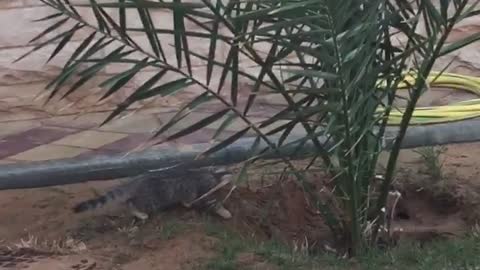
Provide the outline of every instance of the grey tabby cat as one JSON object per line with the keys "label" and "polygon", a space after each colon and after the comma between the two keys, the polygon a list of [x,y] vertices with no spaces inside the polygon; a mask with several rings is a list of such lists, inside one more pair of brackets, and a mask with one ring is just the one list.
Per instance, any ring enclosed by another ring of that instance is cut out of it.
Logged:
{"label": "grey tabby cat", "polygon": [[223,168],[218,169],[210,168],[202,168],[187,170],[180,175],[175,177],[165,178],[160,178],[154,173],[149,173],[141,175],[124,184],[117,186],[102,196],[79,203],[72,209],[76,213],[82,212],[100,207],[111,201],[121,200],[126,203],[132,215],[141,220],[146,220],[148,217],[156,212],[161,211],[173,206],[180,205],[190,208],[193,201],[195,201],[194,208],[210,208],[216,214],[225,219],[231,218],[231,214],[221,203],[201,197],[223,182],[231,181],[231,173]]}

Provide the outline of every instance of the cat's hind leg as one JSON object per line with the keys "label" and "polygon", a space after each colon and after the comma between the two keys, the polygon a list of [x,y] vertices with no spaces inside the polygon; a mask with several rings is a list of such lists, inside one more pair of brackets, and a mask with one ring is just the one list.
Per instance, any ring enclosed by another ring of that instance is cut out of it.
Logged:
{"label": "cat's hind leg", "polygon": [[127,205],[129,209],[129,212],[136,218],[144,222],[149,218],[148,214],[141,211],[130,201],[129,202],[128,200]]}

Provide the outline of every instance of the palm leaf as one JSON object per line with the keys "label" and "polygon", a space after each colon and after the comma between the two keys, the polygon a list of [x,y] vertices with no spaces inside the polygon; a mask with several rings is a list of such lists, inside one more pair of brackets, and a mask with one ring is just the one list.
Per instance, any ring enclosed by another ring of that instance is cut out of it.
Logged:
{"label": "palm leaf", "polygon": [[[203,93],[192,100],[175,114],[171,119],[156,132],[154,136],[159,136],[161,135],[172,127],[177,124],[183,119],[193,112],[194,109],[200,105],[212,100],[214,98],[208,93]],[[185,87],[188,83],[189,82],[184,82]]]}
{"label": "palm leaf", "polygon": [[84,25],[80,24],[78,24],[73,27],[73,28],[66,32],[65,31],[66,34],[58,44],[48,59],[47,62],[51,61],[65,46],[71,39],[73,37],[77,30],[78,30],[84,27]]}
{"label": "palm leaf", "polygon": [[250,127],[246,127],[227,138],[221,142],[213,146],[202,153],[198,158],[202,157],[203,156],[207,156],[219,151],[230,145],[245,135],[250,129]]}
{"label": "palm leaf", "polygon": [[167,61],[167,59],[164,53],[162,46],[158,37],[155,31],[155,26],[153,25],[153,21],[147,8],[138,6],[137,8],[139,16],[140,16],[144,29],[144,33],[146,34],[151,46],[151,48],[156,56],[158,57],[162,56],[162,60]]}
{"label": "palm leaf", "polygon": [[118,105],[116,109],[101,123],[101,127],[102,126],[109,122],[117,116],[124,111],[135,102],[155,95],[146,95],[142,96],[142,94],[150,90],[156,91],[152,88],[167,72],[167,70],[162,70],[153,76],[131,94],[125,101]]}
{"label": "palm leaf", "polygon": [[144,58],[144,59],[129,70],[126,71],[116,76],[115,81],[110,89],[102,96],[100,100],[106,99],[107,98],[119,90],[131,80],[136,74],[140,72],[141,69],[145,68],[148,64],[147,65],[148,58]]}
{"label": "palm leaf", "polygon": [[169,136],[164,141],[168,141],[183,137],[194,132],[214,123],[221,118],[231,110],[227,108],[211,115],[201,120],[196,123],[181,130]]}
{"label": "palm leaf", "polygon": [[[67,17],[68,18],[65,18],[52,25],[33,38],[28,42],[31,43],[32,43],[43,37],[47,34],[57,29],[71,19]],[[52,16],[54,17],[48,16],[45,18],[50,19],[58,17],[56,16]],[[46,19],[44,18],[45,19],[40,19],[39,21]],[[61,12],[60,14],[62,14]]]}

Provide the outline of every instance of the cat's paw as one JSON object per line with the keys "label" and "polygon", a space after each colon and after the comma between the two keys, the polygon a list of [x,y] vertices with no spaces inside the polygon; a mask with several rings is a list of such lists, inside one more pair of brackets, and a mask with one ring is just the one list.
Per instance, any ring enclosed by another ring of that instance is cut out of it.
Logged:
{"label": "cat's paw", "polygon": [[228,219],[232,218],[232,215],[229,210],[228,210],[221,204],[217,204],[214,208],[213,210],[215,214],[216,214],[222,218],[224,219]]}
{"label": "cat's paw", "polygon": [[148,214],[138,211],[133,211],[131,212],[134,217],[144,222],[144,221],[148,220],[149,217]]}
{"label": "cat's paw", "polygon": [[192,208],[192,205],[190,203],[186,202],[181,202],[181,204],[184,208],[188,209]]}

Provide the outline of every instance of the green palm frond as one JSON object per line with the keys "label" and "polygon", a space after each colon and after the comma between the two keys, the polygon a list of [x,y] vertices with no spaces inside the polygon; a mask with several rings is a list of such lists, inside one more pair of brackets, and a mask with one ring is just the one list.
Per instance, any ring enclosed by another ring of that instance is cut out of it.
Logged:
{"label": "green palm frond", "polygon": [[[252,131],[263,145],[247,163],[251,163],[272,151],[280,151],[297,128],[303,131],[299,146],[311,140],[314,146],[312,164],[319,156],[332,177],[330,188],[334,201],[326,201],[311,193],[335,236],[341,235],[352,248],[353,253],[366,241],[365,228],[371,219],[369,206],[374,199],[369,195],[379,153],[383,150],[382,141],[389,114],[397,99],[396,89],[406,68],[414,64],[420,75],[411,86],[408,104],[401,122],[398,138],[392,151],[376,210],[378,217],[393,177],[399,149],[414,107],[425,85],[425,80],[437,58],[462,48],[480,39],[480,34],[475,34],[453,43],[446,44],[446,37],[459,21],[479,13],[477,8],[479,1],[455,0],[289,0],[241,1],[227,0],[187,2],[183,1],[123,0],[95,1],[41,0],[52,9],[52,14],[36,20],[51,23],[47,28],[31,40],[33,49],[20,57],[18,61],[46,46],[55,45],[48,61],[73,44],[75,35],[86,35],[67,59],[59,75],[46,87],[51,90],[49,100],[61,92],[63,98],[77,91],[110,65],[122,64],[128,66],[124,71],[111,75],[99,85],[105,90],[102,99],[106,99],[122,90],[124,86],[145,70],[155,70],[154,74],[139,85],[108,117],[103,124],[117,117],[135,103],[142,100],[173,95],[189,87],[196,87],[196,95],[181,106],[176,114],[155,132],[155,136],[165,136],[163,141],[173,140],[214,124],[219,126],[214,139],[235,122],[244,122],[244,128],[214,145],[203,154],[208,155],[220,150]],[[250,116],[261,95],[271,95],[283,99],[285,106],[259,123],[254,123]],[[197,110],[212,101],[217,101],[223,106],[204,119],[185,126],[183,122]],[[282,157],[287,167],[295,172],[300,184],[308,191],[305,175],[297,171],[287,157]],[[171,16],[170,28],[158,23],[159,10]],[[243,82],[252,85],[244,103],[240,91]],[[244,69],[246,64],[258,67],[254,73]],[[226,46],[225,56],[219,56],[216,51]],[[195,46],[201,42],[207,50],[197,51]],[[93,21],[83,15],[85,10],[91,11]],[[166,136],[167,132],[179,126],[183,127]],[[200,75],[196,63],[205,68]],[[326,141],[318,140],[319,135],[326,136]],[[378,108],[383,108],[383,115],[378,114]],[[143,43],[138,41],[139,37],[147,39]],[[172,38],[170,44],[163,37]],[[405,40],[398,46],[397,39]],[[380,89],[379,81],[385,82]],[[272,136],[279,138],[275,143]]]}

